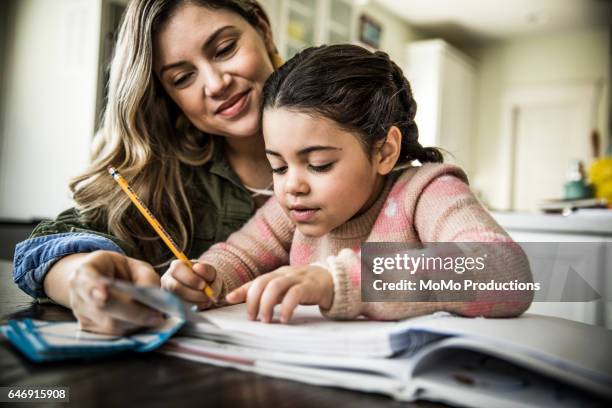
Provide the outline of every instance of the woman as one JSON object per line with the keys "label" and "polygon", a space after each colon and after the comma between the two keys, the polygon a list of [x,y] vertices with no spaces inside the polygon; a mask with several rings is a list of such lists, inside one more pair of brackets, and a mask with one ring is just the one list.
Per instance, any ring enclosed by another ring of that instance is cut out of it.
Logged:
{"label": "woman", "polygon": [[139,285],[160,285],[155,266],[160,273],[172,258],[171,254],[107,173],[108,165],[116,166],[169,232],[190,257],[196,257],[214,243],[223,240],[242,225],[267,198],[265,194],[271,182],[271,173],[264,152],[259,109],[263,83],[280,63],[272,38],[268,17],[254,0],[134,0],[127,6],[111,67],[108,101],[101,130],[95,140],[92,166],[70,184],[77,207],[61,214],[56,220],[39,224],[29,239],[16,246],[14,280],[26,292],[36,298],[48,298],[71,309],[85,330],[118,334],[160,323],[161,314],[111,292],[103,279],[113,277],[129,280]]}

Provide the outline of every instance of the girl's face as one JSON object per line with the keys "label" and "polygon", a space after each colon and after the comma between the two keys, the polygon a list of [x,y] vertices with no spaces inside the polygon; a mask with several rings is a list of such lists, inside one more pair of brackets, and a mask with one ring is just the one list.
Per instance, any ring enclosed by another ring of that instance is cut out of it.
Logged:
{"label": "girl's face", "polygon": [[[262,88],[265,81],[274,70],[269,57],[267,46],[260,32],[240,16],[230,11],[221,9],[216,10],[189,4],[179,7],[154,38],[154,71],[168,94],[193,124],[203,132],[230,137],[249,137],[260,132],[260,114],[259,110]],[[270,30],[267,26],[261,30]]]}
{"label": "girl's face", "polygon": [[265,109],[263,124],[266,153],[272,167],[275,195],[288,216],[295,222],[299,231],[307,236],[318,237],[326,234],[369,207],[375,200],[380,190],[382,180],[376,161],[372,162],[366,155],[358,139],[350,132],[344,130],[328,119],[282,109]]}

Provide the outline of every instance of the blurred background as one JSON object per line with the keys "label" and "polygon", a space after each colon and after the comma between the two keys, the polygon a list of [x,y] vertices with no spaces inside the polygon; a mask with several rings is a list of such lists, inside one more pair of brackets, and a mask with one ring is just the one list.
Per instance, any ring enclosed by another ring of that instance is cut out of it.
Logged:
{"label": "blurred background", "polygon": [[[260,0],[270,17],[279,51],[287,59],[306,46],[348,42],[387,52],[403,69],[412,86],[418,106],[417,120],[422,144],[439,146],[448,151],[447,160],[461,165],[469,175],[472,189],[517,241],[601,242],[601,273],[586,280],[599,290],[612,294],[612,252],[608,249],[612,240],[612,162],[610,102],[612,1],[604,0],[279,0]],[[0,259],[12,259],[15,242],[25,238],[37,220],[53,217],[71,205],[68,180],[85,169],[89,158],[89,147],[104,106],[106,79],[117,30],[126,0],[3,0],[0,4]],[[612,306],[594,302],[557,305],[548,313],[612,327]]]}

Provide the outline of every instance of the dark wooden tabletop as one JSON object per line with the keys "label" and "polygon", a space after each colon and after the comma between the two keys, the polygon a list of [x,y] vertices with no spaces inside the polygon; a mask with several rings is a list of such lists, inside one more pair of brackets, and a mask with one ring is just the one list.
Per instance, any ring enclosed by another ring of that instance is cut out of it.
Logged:
{"label": "dark wooden tabletop", "polygon": [[[191,406],[226,407],[264,407],[268,408],[297,407],[435,407],[441,406],[423,402],[416,404],[401,403],[384,396],[309,385],[286,380],[275,379],[251,373],[192,362],[152,352],[143,354],[133,353],[119,355],[101,360],[37,364],[29,362],[0,335],[0,386],[70,386],[70,405],[81,407],[112,407],[125,405],[154,407],[163,406],[187,407]],[[16,287],[11,278],[11,263],[0,260],[0,324],[5,324],[7,320],[17,318],[36,318],[48,320],[73,320],[72,314],[66,309],[55,305],[34,303]],[[14,406],[24,407],[26,403],[19,403]],[[66,406],[66,403],[56,403],[56,406]],[[36,403],[31,406],[50,406]]]}

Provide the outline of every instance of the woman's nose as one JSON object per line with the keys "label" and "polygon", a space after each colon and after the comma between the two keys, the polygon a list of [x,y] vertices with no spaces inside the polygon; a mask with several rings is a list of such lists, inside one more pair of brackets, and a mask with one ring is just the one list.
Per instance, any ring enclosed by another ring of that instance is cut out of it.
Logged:
{"label": "woman's nose", "polygon": [[214,97],[223,95],[227,89],[230,84],[232,79],[231,74],[225,72],[217,67],[213,65],[208,65],[202,69],[203,73],[204,89],[205,95],[208,97]]}

